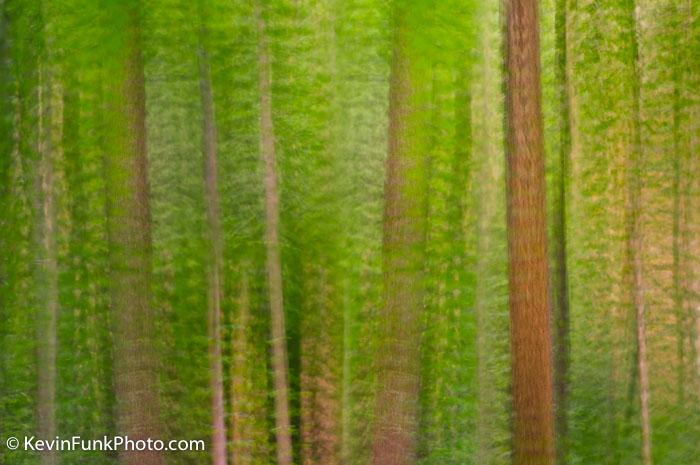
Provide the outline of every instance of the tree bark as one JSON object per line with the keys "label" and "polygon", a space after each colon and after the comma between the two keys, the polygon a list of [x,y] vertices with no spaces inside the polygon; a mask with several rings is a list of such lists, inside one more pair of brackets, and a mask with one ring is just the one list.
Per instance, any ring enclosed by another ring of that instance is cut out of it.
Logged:
{"label": "tree bark", "polygon": [[554,377],[556,413],[557,464],[562,465],[568,464],[568,424],[567,420],[568,398],[568,375],[570,360],[569,328],[570,328],[567,259],[567,197],[570,159],[571,155],[571,131],[569,67],[568,47],[569,37],[567,12],[569,0],[557,0],[555,18],[556,52],[556,74],[559,98],[559,164],[556,178],[555,197],[555,206],[553,216],[553,265],[552,281],[554,332],[554,352],[555,356]]}
{"label": "tree bark", "polygon": [[642,442],[642,465],[652,465],[651,444],[651,429],[649,407],[649,380],[647,358],[645,301],[643,271],[643,235],[641,217],[641,174],[643,150],[641,137],[640,92],[640,61],[638,43],[638,21],[636,0],[628,0],[630,60],[633,73],[632,84],[632,124],[633,128],[632,141],[627,165],[628,197],[627,201],[628,231],[628,244],[632,281],[632,289],[637,349],[637,373],[639,378],[640,414]]}
{"label": "tree bark", "polygon": [[[109,288],[114,328],[114,377],[117,402],[117,428],[119,433],[135,440],[159,437],[161,432],[158,401],[157,357],[152,338],[155,334],[151,300],[151,256],[152,252],[146,139],[145,89],[141,39],[140,6],[136,0],[127,0],[111,6],[114,20],[110,30],[114,55],[108,63],[110,72],[107,84],[108,118],[106,166],[108,207],[107,212],[110,272]],[[164,462],[162,452],[152,451],[141,452],[121,450],[118,455],[122,465],[160,465]]]}
{"label": "tree bark", "polygon": [[275,150],[275,140],[272,115],[271,72],[270,56],[265,21],[260,0],[255,1],[255,12],[258,36],[258,80],[260,99],[260,144],[264,167],[265,211],[265,237],[267,257],[267,275],[271,316],[272,362],[274,386],[277,458],[279,465],[291,465],[293,453],[292,449],[288,391],[288,365],[281,264],[279,230],[279,203],[278,180]]}
{"label": "tree bark", "polygon": [[205,23],[204,2],[200,1],[199,49],[198,53],[200,98],[202,106],[202,139],[204,170],[204,177],[209,243],[208,273],[207,277],[208,287],[208,317],[209,361],[211,401],[212,442],[211,447],[212,461],[213,465],[226,465],[226,443],[221,333],[221,309],[222,287],[221,279],[223,255],[223,241],[217,175],[217,132],[212,91],[211,77],[207,45],[208,32]]}
{"label": "tree bark", "polygon": [[416,18],[409,18],[412,6],[400,1],[396,5],[390,84],[389,109],[389,142],[386,168],[383,246],[384,304],[380,322],[383,333],[378,363],[378,389],[371,463],[375,465],[410,465],[416,463],[416,451],[420,378],[420,324],[423,301],[423,277],[426,206],[425,197],[425,167],[424,152],[419,139],[424,118],[421,113],[427,105],[420,106],[416,57],[412,50],[412,40],[410,26]]}
{"label": "tree bark", "polygon": [[506,42],[505,46],[507,166],[507,211],[512,358],[514,459],[515,465],[550,465],[555,463],[552,361],[549,315],[544,186],[544,156],[541,107],[537,0],[509,0],[506,4]]}

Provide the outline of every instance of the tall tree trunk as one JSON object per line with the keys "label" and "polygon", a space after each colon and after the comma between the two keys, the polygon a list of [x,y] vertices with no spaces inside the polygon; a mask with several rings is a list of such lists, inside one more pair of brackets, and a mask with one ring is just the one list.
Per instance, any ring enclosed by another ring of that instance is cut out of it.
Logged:
{"label": "tall tree trunk", "polygon": [[330,281],[329,271],[324,264],[307,266],[305,279],[307,284],[304,294],[309,297],[302,318],[301,365],[300,381],[301,411],[301,465],[340,465],[340,456],[341,415],[339,386],[341,377],[338,368],[341,358],[338,344],[340,323],[334,300],[335,292]]}
{"label": "tall tree trunk", "polygon": [[672,225],[672,296],[674,309],[676,313],[676,327],[678,367],[676,384],[678,406],[683,406],[685,402],[685,380],[686,364],[685,360],[686,328],[687,324],[683,273],[684,265],[682,255],[685,244],[685,198],[686,192],[684,175],[682,171],[684,166],[684,155],[681,150],[680,132],[681,104],[681,90],[682,84],[679,66],[675,66],[673,72],[673,107],[672,127],[673,149],[673,173],[672,190],[673,202]]}
{"label": "tall tree trunk", "polygon": [[[55,84],[50,73],[43,64],[39,64],[38,109],[38,143],[37,152],[39,156],[37,178],[37,212],[39,220],[36,237],[37,248],[40,252],[39,269],[36,276],[39,295],[37,322],[38,380],[37,410],[38,422],[38,436],[43,439],[52,440],[56,434],[56,373],[58,298],[58,270],[56,248],[55,178],[54,169],[56,144],[54,140],[54,113],[52,109],[54,88]],[[57,463],[56,451],[44,451],[41,455],[41,464],[46,465],[53,465]]]}
{"label": "tall tree trunk", "polygon": [[539,46],[537,0],[509,0],[506,5],[506,32],[505,63],[507,76],[506,89],[507,181],[507,211],[512,358],[512,379],[514,418],[514,464],[519,465],[552,465],[555,461],[552,362],[549,315],[544,186],[544,158],[540,88]]}
{"label": "tall tree trunk", "polygon": [[238,465],[269,464],[269,440],[267,402],[267,383],[268,365],[259,363],[260,358],[265,356],[265,351],[255,342],[257,333],[251,312],[251,292],[249,276],[249,263],[243,263],[239,266],[242,271],[240,290],[237,301],[237,312],[232,317],[231,348],[232,349],[231,372],[231,435],[232,443],[230,464]]}
{"label": "tall tree trunk", "polygon": [[397,1],[395,8],[393,50],[391,68],[389,106],[389,144],[386,168],[383,246],[384,304],[380,323],[383,331],[378,364],[378,388],[371,464],[376,465],[410,465],[416,463],[416,453],[420,376],[420,325],[423,300],[423,280],[422,273],[424,249],[426,208],[425,195],[425,167],[424,152],[419,140],[423,118],[419,115],[428,105],[420,106],[418,102],[419,86],[416,59],[410,25],[415,24],[416,17],[410,17],[412,8],[406,1]]}
{"label": "tall tree trunk", "polygon": [[[696,53],[689,53],[685,56],[689,59],[686,68],[686,85],[683,90],[683,97],[687,104],[685,112],[685,121],[688,125],[688,131],[687,150],[690,158],[688,169],[690,176],[688,189],[689,195],[687,208],[688,216],[688,255],[689,307],[691,320],[694,320],[694,358],[698,400],[700,401],[700,178],[696,175],[700,170],[700,103],[697,93],[697,89],[700,84],[700,56]],[[686,0],[685,4],[686,10],[682,16],[686,21],[685,31],[688,36],[688,43],[700,44],[700,5],[692,0]]]}
{"label": "tall tree trunk", "polygon": [[[690,97],[686,120],[689,124],[690,128],[688,140],[688,152],[690,156],[688,168],[689,178],[688,182],[687,221],[688,234],[687,257],[688,304],[691,322],[694,322],[690,330],[694,339],[692,346],[695,366],[696,397],[700,403],[700,178],[696,175],[700,170],[700,106],[700,100],[696,97]],[[694,59],[688,67],[688,86],[684,90],[693,96],[693,91],[700,82],[700,58],[696,54]],[[700,41],[700,6],[693,2],[688,2],[691,18],[695,19],[694,26],[692,30],[696,41]]]}
{"label": "tall tree trunk", "polygon": [[569,58],[567,54],[569,38],[567,19],[568,0],[557,0],[555,20],[556,48],[556,71],[559,99],[559,163],[555,191],[555,206],[553,216],[553,265],[552,281],[554,332],[554,350],[555,358],[554,375],[556,414],[557,464],[562,465],[568,464],[568,425],[567,420],[568,398],[568,374],[570,361],[569,332],[570,325],[569,314],[566,217],[567,211],[567,192],[571,147],[571,138],[569,80]]}
{"label": "tall tree trunk", "polygon": [[[107,214],[110,255],[110,274],[109,286],[114,327],[114,373],[117,402],[117,428],[119,433],[135,440],[159,437],[161,432],[158,401],[157,368],[157,357],[152,338],[155,334],[151,300],[151,258],[152,252],[146,138],[144,70],[142,58],[140,4],[135,0],[127,0],[110,5],[110,17],[116,18],[110,27],[114,55],[109,57],[110,75],[106,90],[109,104],[106,164],[108,209]],[[122,450],[118,455],[122,465],[160,465],[164,462],[162,452],[152,451],[139,452]]]}
{"label": "tall tree trunk", "polygon": [[204,2],[200,0],[199,48],[198,52],[200,97],[202,106],[202,140],[204,167],[204,176],[209,242],[208,277],[208,314],[209,361],[211,401],[212,443],[211,447],[212,461],[214,465],[226,465],[226,442],[222,354],[221,337],[221,309],[222,287],[221,278],[223,254],[223,239],[217,178],[217,135],[209,60],[207,46],[208,34],[204,10]]}
{"label": "tall tree trunk", "polygon": [[267,274],[271,315],[272,361],[274,384],[275,414],[276,426],[275,430],[278,465],[291,465],[293,453],[292,449],[288,391],[288,369],[287,348],[283,294],[279,231],[279,202],[278,181],[275,150],[275,139],[272,114],[271,75],[270,55],[267,37],[265,21],[260,0],[256,0],[255,9],[258,37],[258,80],[260,99],[260,144],[264,167],[265,209],[266,214],[265,235],[267,258]]}
{"label": "tall tree trunk", "polygon": [[240,286],[240,292],[238,300],[238,316],[233,318],[232,324],[231,343],[232,360],[231,365],[231,431],[232,447],[231,464],[236,465],[249,465],[253,463],[252,441],[248,440],[246,424],[250,410],[244,399],[249,390],[246,381],[250,381],[250,373],[246,369],[249,365],[247,357],[250,350],[248,338],[250,321],[250,288],[247,270],[244,270]]}
{"label": "tall tree trunk", "polygon": [[637,372],[639,379],[640,412],[642,443],[642,464],[652,465],[651,444],[651,429],[649,407],[649,382],[647,358],[645,305],[643,271],[643,235],[641,217],[641,174],[643,150],[641,138],[640,91],[640,61],[638,43],[638,21],[636,0],[628,0],[630,61],[633,73],[632,82],[632,123],[633,127],[632,142],[627,165],[628,197],[627,201],[628,229],[628,244],[632,281],[632,291],[637,349]]}

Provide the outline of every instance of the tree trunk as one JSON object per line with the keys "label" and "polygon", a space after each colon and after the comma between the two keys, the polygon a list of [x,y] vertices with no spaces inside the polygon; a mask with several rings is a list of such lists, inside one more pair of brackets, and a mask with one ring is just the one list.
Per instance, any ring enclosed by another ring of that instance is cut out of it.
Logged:
{"label": "tree trunk", "polygon": [[415,53],[411,53],[412,39],[409,26],[416,18],[409,19],[412,6],[400,1],[396,4],[393,52],[391,67],[389,106],[389,143],[386,170],[383,245],[384,305],[381,316],[382,338],[378,363],[378,389],[371,463],[375,465],[410,465],[416,463],[416,451],[420,378],[420,325],[423,302],[423,279],[422,274],[426,218],[424,149],[419,142],[423,119],[420,114],[428,105],[419,106]]}
{"label": "tree trunk", "polygon": [[247,273],[244,269],[240,287],[240,292],[238,302],[238,317],[233,319],[232,323],[231,344],[232,357],[231,368],[231,418],[232,446],[231,464],[236,465],[252,465],[253,458],[252,442],[248,436],[247,420],[252,411],[246,399],[249,390],[250,373],[247,369],[249,365],[248,357],[250,352],[250,342],[248,338],[250,331],[250,287]]}
{"label": "tree trunk", "polygon": [[212,441],[211,445],[212,463],[216,465],[226,465],[226,436],[224,416],[224,394],[221,337],[221,309],[222,287],[221,278],[223,254],[223,239],[220,216],[220,207],[217,178],[217,135],[207,43],[208,32],[206,28],[203,2],[200,2],[200,19],[198,61],[199,65],[199,84],[202,113],[204,176],[209,244],[208,273],[207,277],[208,287],[208,325],[211,403]]}
{"label": "tree trunk", "polygon": [[678,65],[673,69],[673,110],[672,127],[673,149],[673,173],[672,190],[673,202],[672,225],[672,292],[673,306],[676,313],[677,363],[677,400],[678,406],[683,406],[685,402],[685,384],[686,360],[685,351],[687,318],[686,303],[684,287],[682,255],[685,244],[685,199],[686,191],[684,187],[685,180],[682,171],[684,165],[684,155],[681,151],[680,134],[681,102],[680,94],[682,85]]}
{"label": "tree trunk", "polygon": [[[110,57],[110,78],[107,83],[108,118],[106,166],[108,207],[107,214],[110,255],[110,272],[109,287],[114,327],[114,373],[117,402],[117,428],[119,433],[135,440],[160,437],[161,429],[158,404],[157,357],[152,338],[155,334],[151,300],[151,232],[146,142],[145,95],[140,25],[140,8],[137,0],[128,0],[111,6],[115,21],[110,27],[114,56]],[[122,465],[160,465],[164,462],[162,452],[152,451],[137,452],[121,450],[118,455]]]}
{"label": "tree trunk", "polygon": [[508,0],[506,11],[506,50],[505,62],[507,77],[506,88],[507,182],[507,211],[512,358],[514,459],[515,465],[550,465],[555,463],[552,360],[549,319],[544,182],[544,158],[540,88],[538,21],[536,0]]}
{"label": "tree trunk", "polygon": [[[688,290],[690,318],[694,321],[693,335],[695,340],[693,345],[697,393],[697,397],[700,401],[700,178],[696,175],[700,170],[700,159],[697,155],[700,151],[700,100],[697,95],[697,89],[700,84],[700,56],[696,53],[687,53],[688,62],[686,68],[686,83],[684,87],[683,97],[687,104],[685,111],[685,121],[689,127],[682,132],[688,135],[687,144],[687,151],[690,156],[688,170],[690,176],[688,189],[689,195],[687,207],[688,219],[688,280],[690,284]],[[684,13],[682,17],[685,21],[685,30],[689,43],[700,40],[700,5],[692,0],[686,0]]]}
{"label": "tree trunk", "polygon": [[255,340],[256,333],[251,312],[251,292],[249,280],[249,264],[243,263],[240,267],[242,271],[239,295],[237,301],[237,314],[232,319],[231,347],[232,351],[231,370],[231,432],[232,446],[230,463],[238,465],[269,464],[268,426],[267,419],[267,364],[260,365],[259,360],[266,354],[262,349],[258,350]]}
{"label": "tree trunk", "polygon": [[258,37],[258,71],[260,102],[260,144],[264,167],[265,209],[265,237],[267,257],[267,274],[271,315],[272,363],[274,383],[275,415],[276,426],[275,430],[278,465],[292,465],[292,449],[288,392],[288,368],[285,325],[279,231],[279,196],[271,97],[270,55],[266,32],[266,27],[260,0],[256,0],[255,9]]}
{"label": "tree trunk", "polygon": [[309,265],[306,270],[306,285],[305,294],[308,298],[302,317],[301,366],[300,380],[301,412],[301,465],[340,465],[340,453],[341,415],[339,386],[340,382],[340,373],[338,369],[341,359],[338,343],[339,337],[337,331],[340,327],[334,299],[334,293],[328,271],[323,265]]}
{"label": "tree trunk", "polygon": [[[56,144],[54,140],[54,112],[52,108],[55,84],[45,66],[39,64],[38,106],[38,143],[37,152],[39,156],[37,178],[37,215],[38,219],[36,239],[37,248],[40,252],[39,268],[36,275],[39,296],[37,323],[38,387],[37,400],[38,436],[43,439],[52,440],[56,435],[56,374],[58,299],[58,270],[56,250],[56,226],[54,169]],[[57,463],[57,455],[55,451],[44,451],[41,455],[41,464],[46,465],[53,465]]]}
{"label": "tree trunk", "polygon": [[559,163],[555,191],[555,206],[553,216],[553,265],[552,281],[554,332],[554,352],[555,356],[554,377],[556,413],[557,464],[562,465],[568,464],[568,424],[567,420],[568,398],[568,374],[570,361],[569,332],[570,325],[569,314],[566,217],[567,211],[567,192],[571,146],[571,134],[568,50],[569,34],[567,20],[567,4],[569,0],[557,0],[555,20],[556,48],[556,71],[559,99]]}
{"label": "tree trunk", "polygon": [[651,429],[649,407],[649,383],[647,359],[645,303],[643,272],[643,235],[641,219],[641,169],[643,165],[642,159],[643,151],[641,138],[640,93],[640,79],[638,39],[638,27],[637,8],[635,0],[629,0],[628,8],[629,21],[630,59],[633,72],[632,87],[633,94],[632,111],[633,127],[632,142],[627,166],[628,196],[627,202],[629,254],[632,277],[632,290],[635,321],[635,331],[637,347],[637,368],[639,379],[640,413],[642,441],[642,465],[652,465],[651,444]]}

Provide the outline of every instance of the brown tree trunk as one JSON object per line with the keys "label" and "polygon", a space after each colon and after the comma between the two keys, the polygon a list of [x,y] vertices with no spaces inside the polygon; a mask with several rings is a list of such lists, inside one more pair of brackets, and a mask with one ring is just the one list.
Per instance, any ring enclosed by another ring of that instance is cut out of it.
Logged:
{"label": "brown tree trunk", "polygon": [[568,464],[568,424],[567,419],[568,397],[568,374],[570,361],[569,332],[570,325],[569,312],[566,217],[567,213],[567,192],[571,147],[570,95],[568,52],[569,33],[567,21],[568,0],[557,0],[555,20],[556,48],[556,69],[559,98],[559,163],[556,182],[554,215],[553,222],[553,265],[552,282],[554,330],[554,351],[555,357],[554,376],[556,415],[557,464],[562,465]]}
{"label": "brown tree trunk", "polygon": [[[140,6],[136,0],[128,0],[111,6],[116,19],[112,27],[114,54],[110,59],[110,80],[106,83],[107,98],[109,103],[106,164],[108,209],[107,216],[110,251],[110,274],[109,287],[114,328],[114,373],[117,404],[117,428],[119,433],[135,440],[161,437],[157,375],[157,358],[152,339],[155,335],[151,299],[151,233],[146,141],[145,94],[140,25]],[[164,462],[162,452],[152,451],[141,452],[121,450],[118,455],[122,465],[160,465]]]}
{"label": "brown tree trunk", "polygon": [[[54,169],[56,145],[54,139],[54,117],[53,100],[55,84],[45,66],[39,65],[38,105],[38,144],[37,151],[39,158],[37,178],[37,212],[39,220],[37,226],[36,243],[41,255],[37,275],[37,285],[39,294],[37,324],[38,386],[37,400],[38,436],[43,439],[52,440],[56,435],[56,373],[58,301],[58,270],[56,250],[56,226]],[[53,465],[57,463],[57,455],[55,451],[43,451],[41,455],[41,464],[46,465]]]}
{"label": "brown tree trunk", "polygon": [[416,456],[420,378],[420,324],[423,301],[423,280],[422,273],[424,249],[426,208],[425,195],[425,169],[424,150],[419,139],[424,118],[419,114],[427,108],[425,97],[420,107],[416,54],[411,50],[412,42],[409,17],[412,7],[405,2],[396,2],[393,54],[391,69],[389,105],[389,143],[386,170],[383,245],[384,305],[381,316],[382,338],[378,363],[378,388],[371,464],[376,465],[410,465],[416,463]]}
{"label": "brown tree trunk", "polygon": [[220,216],[220,207],[217,177],[217,135],[207,43],[207,33],[202,1],[200,2],[199,59],[199,83],[202,114],[204,177],[209,240],[208,277],[208,326],[211,403],[212,441],[211,445],[212,463],[216,465],[226,465],[226,436],[224,415],[224,394],[221,337],[221,309],[222,287],[221,278],[223,254],[223,239]]}
{"label": "brown tree trunk", "polygon": [[507,173],[507,211],[512,358],[514,459],[515,465],[550,465],[555,463],[552,361],[549,315],[544,183],[544,158],[540,88],[539,50],[537,0],[509,0],[506,4],[506,45],[505,49],[506,95]]}
{"label": "brown tree trunk", "polygon": [[308,298],[302,317],[301,366],[300,380],[301,412],[301,465],[340,465],[341,410],[340,385],[341,374],[338,368],[342,358],[338,341],[340,336],[337,331],[341,327],[334,300],[334,292],[325,265],[311,265],[305,270],[306,278],[305,294]]}
{"label": "brown tree trunk", "polygon": [[260,99],[260,144],[264,167],[265,209],[266,214],[265,235],[267,258],[267,273],[271,314],[272,362],[274,383],[275,415],[276,426],[275,430],[278,465],[292,465],[292,449],[288,392],[288,368],[285,325],[279,231],[279,196],[271,97],[270,55],[266,32],[266,27],[260,0],[256,0],[255,7],[258,37],[258,80]]}
{"label": "brown tree trunk", "polygon": [[632,84],[633,98],[632,106],[633,111],[632,118],[633,131],[631,148],[627,164],[628,197],[627,201],[628,229],[628,245],[631,271],[632,275],[632,292],[635,322],[635,331],[637,346],[637,370],[639,379],[640,413],[642,441],[642,465],[652,465],[651,444],[651,429],[649,407],[649,382],[647,358],[645,305],[643,271],[643,235],[641,217],[641,172],[643,151],[641,138],[640,93],[640,80],[638,38],[638,24],[636,0],[629,0],[629,7],[631,64],[633,71],[633,80]]}

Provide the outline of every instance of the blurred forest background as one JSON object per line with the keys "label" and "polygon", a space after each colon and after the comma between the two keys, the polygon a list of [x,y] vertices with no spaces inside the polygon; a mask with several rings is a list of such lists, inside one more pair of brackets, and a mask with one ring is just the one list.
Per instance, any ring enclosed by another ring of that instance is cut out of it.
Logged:
{"label": "blurred forest background", "polygon": [[[514,427],[509,307],[504,48],[504,4],[493,0],[0,0],[0,464],[25,464],[404,465],[510,464],[522,438]],[[551,323],[551,371],[558,464],[597,465],[700,465],[700,3],[696,0],[540,0],[539,21]],[[134,455],[105,452],[31,453],[6,449],[5,437],[26,435],[95,438],[116,434],[167,439],[206,439],[208,450]],[[514,460],[519,465],[554,464],[549,457]]]}

